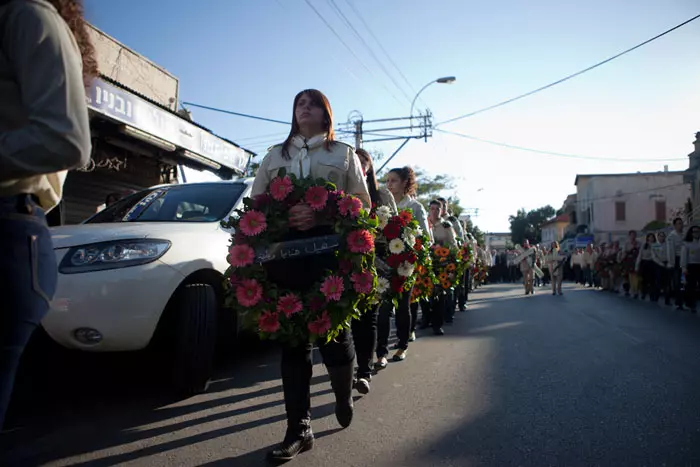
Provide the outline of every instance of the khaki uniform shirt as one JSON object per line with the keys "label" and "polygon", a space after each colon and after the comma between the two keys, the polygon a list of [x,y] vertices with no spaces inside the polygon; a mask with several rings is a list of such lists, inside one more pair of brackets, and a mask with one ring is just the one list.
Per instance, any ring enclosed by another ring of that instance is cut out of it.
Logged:
{"label": "khaki uniform shirt", "polygon": [[[352,147],[341,142],[335,142],[328,151],[323,145],[309,149],[308,154],[310,161],[311,174],[301,174],[305,177],[310,175],[315,178],[321,178],[336,185],[337,189],[356,196],[363,202],[365,208],[369,209],[371,205],[370,198],[365,178],[362,173],[359,159]],[[292,145],[289,149],[291,158],[287,159],[282,155],[282,144],[271,148],[258,169],[252,188],[251,196],[265,193],[271,180],[276,177],[280,169],[285,168],[289,174],[295,149]]]}

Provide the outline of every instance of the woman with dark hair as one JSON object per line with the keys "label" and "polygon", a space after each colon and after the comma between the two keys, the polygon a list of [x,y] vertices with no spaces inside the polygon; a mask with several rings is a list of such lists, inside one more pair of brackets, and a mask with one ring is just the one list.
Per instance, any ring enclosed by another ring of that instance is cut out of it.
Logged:
{"label": "woman with dark hair", "polygon": [[644,300],[648,294],[653,302],[656,300],[654,282],[654,269],[653,246],[656,241],[656,237],[654,233],[647,234],[645,243],[640,249],[636,260],[635,269],[637,276],[641,278],[641,299]]}
{"label": "woman with dark hair", "polygon": [[21,355],[30,337],[48,310],[57,283],[57,265],[45,214],[60,203],[66,171],[88,163],[91,148],[89,123],[86,103],[85,86],[96,73],[93,49],[88,40],[80,2],[76,0],[0,0],[0,29],[2,36],[0,55],[0,191],[0,229],[4,246],[0,251],[0,295],[4,301],[0,313],[0,428],[4,420]]}
{"label": "woman with dark hair", "polygon": [[[361,394],[369,393],[372,373],[371,364],[372,358],[377,346],[378,341],[388,341],[390,330],[389,312],[391,308],[391,302],[383,302],[380,307],[383,320],[379,328],[382,338],[378,337],[378,309],[373,307],[365,311],[359,320],[352,320],[352,332],[355,345],[357,365],[357,374],[354,386]],[[355,151],[359,158],[366,180],[372,204],[375,207],[387,206],[393,215],[397,215],[397,207],[393,196],[386,187],[379,187],[370,154],[362,148]],[[375,244],[378,257],[383,258],[387,253],[387,245]],[[388,306],[388,310],[384,309]]]}
{"label": "woman with dark hair", "polygon": [[[398,168],[394,168],[389,171],[386,182],[387,189],[392,193],[399,209],[411,209],[415,218],[424,234],[427,235],[432,244],[432,230],[429,225],[426,211],[422,204],[416,199],[417,187],[418,187],[417,178],[413,169],[408,166]],[[418,315],[418,303],[412,303],[410,306],[410,313],[411,317],[409,341],[413,341],[417,338],[415,333]],[[420,304],[424,319],[429,313],[430,302],[424,299]],[[423,322],[422,327],[427,328],[429,323]],[[379,359],[380,366],[383,364],[384,360]]]}
{"label": "woman with dark hair", "polygon": [[700,289],[700,226],[694,225],[687,231],[684,243],[681,250],[681,265],[686,281],[686,301],[692,313],[697,313],[697,303],[698,293]]}
{"label": "woman with dark hair", "polygon": [[[307,89],[297,94],[294,99],[291,132],[283,144],[272,147],[261,163],[252,187],[251,197],[265,193],[271,181],[282,168],[300,178],[311,176],[334,183],[338,189],[354,195],[361,199],[366,208],[370,208],[370,199],[361,163],[351,147],[334,140],[332,112],[328,99],[319,90]],[[286,435],[280,446],[269,453],[270,459],[276,461],[290,460],[300,453],[313,448],[314,438],[310,424],[310,386],[312,374],[312,343],[295,346],[287,344],[282,346],[281,368],[287,423]],[[334,341],[317,343],[328,372],[336,401],[335,413],[339,424],[344,428],[350,425],[353,415],[352,389],[354,372],[353,362],[355,354],[351,333],[345,329]],[[337,271],[338,265],[334,253],[288,260],[266,266],[268,278],[281,287],[305,293],[328,269]],[[285,240],[313,237],[333,233],[331,226],[320,224],[307,204],[297,204],[289,208],[289,223],[290,231]]]}

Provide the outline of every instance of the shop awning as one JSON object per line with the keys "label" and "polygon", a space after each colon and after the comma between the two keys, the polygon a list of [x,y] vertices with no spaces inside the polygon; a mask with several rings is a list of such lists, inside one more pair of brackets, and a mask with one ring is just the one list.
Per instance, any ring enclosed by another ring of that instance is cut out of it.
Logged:
{"label": "shop awning", "polygon": [[250,157],[254,154],[225,140],[171,112],[156,105],[143,98],[101,78],[96,78],[90,87],[87,102],[90,109],[112,120],[122,123],[129,135],[157,145],[165,150],[182,150],[182,156],[216,170],[223,168],[232,170],[240,174],[244,173]]}

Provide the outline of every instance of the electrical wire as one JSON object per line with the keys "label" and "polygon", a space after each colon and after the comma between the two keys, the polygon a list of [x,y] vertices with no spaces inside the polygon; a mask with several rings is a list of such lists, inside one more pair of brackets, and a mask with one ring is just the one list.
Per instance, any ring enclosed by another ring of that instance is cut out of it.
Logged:
{"label": "electrical wire", "polygon": [[601,66],[652,42],[700,18],[700,13],[680,24],[626,50],[595,64],[577,72],[546,85],[526,93],[490,106],[456,117],[438,123],[435,127],[460,120],[466,118],[506,105],[555,86]]}
{"label": "electrical wire", "polygon": [[350,7],[372,37],[394,68],[402,78],[407,85],[410,91],[415,94],[416,90],[408,80],[405,75],[391,57],[391,56],[388,52],[383,46],[381,42],[373,32],[371,28],[366,21],[354,4],[349,0],[344,0]]}
{"label": "electrical wire", "polygon": [[409,103],[411,102],[411,98],[398,83],[384,65],[383,61],[379,59],[370,45],[366,42],[364,38],[357,30],[340,8],[334,0],[326,0],[339,17],[348,27],[354,34],[355,36],[363,45],[382,70],[394,85],[404,96]]}
{"label": "electrical wire", "polygon": [[235,112],[218,108],[211,107],[189,102],[183,102],[183,105],[195,107],[233,115],[248,118],[269,122],[283,124],[287,125],[291,125],[291,122],[289,122],[257,116]]}
{"label": "electrical wire", "polygon": [[305,0],[305,2],[314,12],[319,18],[348,51],[351,53],[360,64],[400,105],[402,105],[402,103],[394,93],[382,82],[378,78],[365,64],[357,55],[352,49],[342,38],[332,26],[320,12],[313,6],[309,0]]}
{"label": "electrical wire", "polygon": [[609,158],[587,156],[563,153],[542,150],[524,147],[485,139],[456,132],[444,130],[436,128],[434,131],[484,143],[516,150],[531,152],[539,154],[561,157],[588,160],[615,162],[628,162],[632,163],[647,162],[669,162],[682,161],[686,159],[680,158],[656,159],[631,159]]}

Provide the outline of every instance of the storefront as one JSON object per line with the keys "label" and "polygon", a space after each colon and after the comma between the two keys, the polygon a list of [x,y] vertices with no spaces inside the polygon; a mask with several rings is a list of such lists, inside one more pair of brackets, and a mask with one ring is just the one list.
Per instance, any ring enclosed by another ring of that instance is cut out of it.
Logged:
{"label": "storefront", "polygon": [[198,170],[208,170],[226,179],[243,174],[250,159],[254,154],[214,134],[168,109],[102,76],[95,80],[89,90],[88,101],[93,147],[92,159],[87,166],[69,173],[64,188],[64,199],[60,207],[51,216],[51,225],[79,223],[96,212],[110,194],[116,193],[123,194],[158,184],[178,182],[177,165],[183,165]]}

